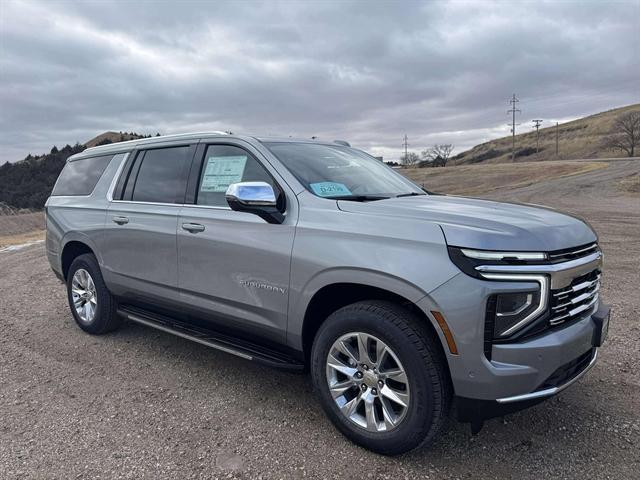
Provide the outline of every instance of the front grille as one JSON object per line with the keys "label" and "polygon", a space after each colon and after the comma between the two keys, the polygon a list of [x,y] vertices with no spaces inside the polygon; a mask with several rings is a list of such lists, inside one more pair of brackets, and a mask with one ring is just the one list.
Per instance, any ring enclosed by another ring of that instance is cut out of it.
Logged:
{"label": "front grille", "polygon": [[554,326],[562,324],[584,316],[592,312],[597,306],[599,295],[601,272],[597,269],[589,273],[576,278],[572,281],[570,285],[561,289],[551,290],[550,301],[550,308],[549,325]]}
{"label": "front grille", "polygon": [[[594,313],[598,307],[601,271],[597,268],[590,272],[579,276],[573,279],[570,284],[562,288],[549,290],[549,298],[547,308],[545,312],[508,338],[494,338],[494,328],[496,301],[495,294],[489,297],[486,306],[484,332],[484,352],[487,359],[491,360],[493,345],[516,342],[534,338],[547,333],[552,330],[564,328]],[[580,259],[591,255],[600,251],[597,242],[565,249],[547,252],[548,259],[543,262],[528,262],[527,265],[551,265]],[[475,269],[483,269],[480,274],[482,278],[484,271],[502,273],[506,270],[500,270],[501,266],[496,264],[487,265],[484,261],[481,266],[475,265]],[[513,264],[501,268],[509,268],[508,272],[514,274],[530,272],[531,270],[525,271],[526,267],[520,272]],[[595,266],[600,264],[599,257],[594,255],[595,259],[587,259],[583,264],[589,263]],[[539,272],[544,274],[548,272],[541,266]],[[548,269],[551,275],[552,269]]]}
{"label": "front grille", "polygon": [[589,255],[598,251],[599,250],[597,242],[592,244],[584,245],[567,249],[559,250],[548,253],[548,258],[550,263],[556,263],[563,262],[580,258]]}
{"label": "front grille", "polygon": [[588,366],[592,359],[594,354],[594,349],[590,349],[590,350],[571,361],[560,367],[549,376],[537,390],[544,390],[549,388],[561,386],[566,383],[577,375]]}

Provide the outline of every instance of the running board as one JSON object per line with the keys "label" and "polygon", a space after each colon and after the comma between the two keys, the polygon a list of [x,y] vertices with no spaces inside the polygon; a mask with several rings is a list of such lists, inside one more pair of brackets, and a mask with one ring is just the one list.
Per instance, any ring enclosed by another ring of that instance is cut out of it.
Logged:
{"label": "running board", "polygon": [[282,353],[213,331],[167,317],[149,313],[136,308],[120,307],[117,313],[130,321],[168,333],[245,359],[254,361],[280,369],[298,371],[304,371],[304,365],[293,358]]}

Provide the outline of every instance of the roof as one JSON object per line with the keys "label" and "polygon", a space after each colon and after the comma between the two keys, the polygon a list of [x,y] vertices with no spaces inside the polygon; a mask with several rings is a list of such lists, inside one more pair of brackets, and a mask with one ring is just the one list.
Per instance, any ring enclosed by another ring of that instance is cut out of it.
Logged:
{"label": "roof", "polygon": [[163,143],[196,140],[210,138],[224,138],[245,140],[250,139],[258,141],[262,143],[275,142],[281,143],[285,142],[290,143],[310,143],[336,145],[334,142],[323,140],[303,138],[257,136],[247,135],[236,135],[218,131],[208,131],[159,136],[113,143],[88,148],[83,151],[68,158],[68,162],[78,159],[93,156],[126,152],[140,146],[145,146]]}

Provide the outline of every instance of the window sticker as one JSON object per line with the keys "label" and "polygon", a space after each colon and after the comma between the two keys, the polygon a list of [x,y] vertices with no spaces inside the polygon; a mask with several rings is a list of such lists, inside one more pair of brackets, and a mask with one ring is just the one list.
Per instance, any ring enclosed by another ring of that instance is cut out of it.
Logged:
{"label": "window sticker", "polygon": [[226,192],[230,184],[240,182],[243,176],[245,167],[247,160],[247,156],[226,156],[222,157],[210,156],[208,158],[200,189],[201,192]]}
{"label": "window sticker", "polygon": [[329,182],[311,183],[310,186],[311,188],[316,195],[323,197],[329,197],[336,196],[351,195],[350,191],[343,183]]}

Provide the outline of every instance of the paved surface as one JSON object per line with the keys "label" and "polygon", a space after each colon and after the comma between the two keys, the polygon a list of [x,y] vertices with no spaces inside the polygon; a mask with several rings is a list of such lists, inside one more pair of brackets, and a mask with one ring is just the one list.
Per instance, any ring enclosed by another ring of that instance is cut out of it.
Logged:
{"label": "paved surface", "polygon": [[622,197],[614,185],[631,172],[640,170],[640,163],[612,162],[607,169],[501,193],[502,199],[543,203],[586,216],[600,233],[606,264],[603,298],[615,308],[609,339],[595,368],[585,378],[559,396],[528,411],[490,421],[476,437],[470,435],[468,426],[453,423],[437,445],[395,458],[381,457],[350,444],[334,430],[313,398],[308,377],[271,370],[162,333],[130,324],[115,334],[99,337],[87,336],[75,326],[67,307],[64,289],[52,276],[40,245],[0,254],[0,478],[405,478],[611,478],[615,480],[637,478],[640,471],[640,273],[640,197]]}

